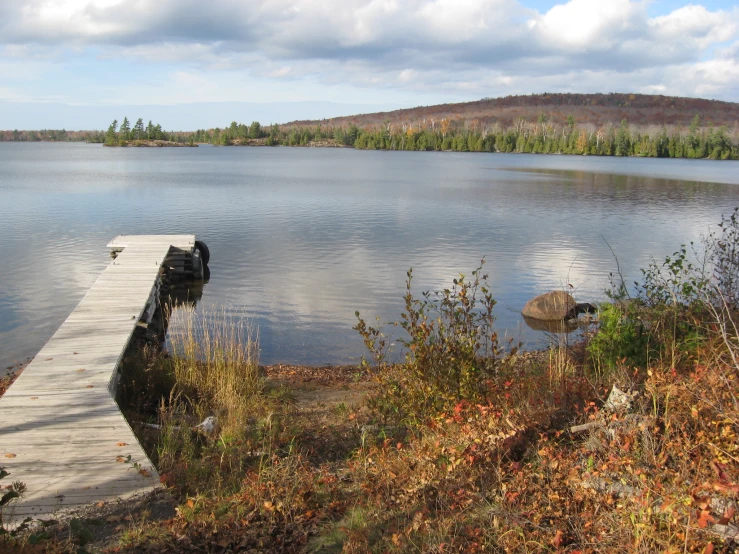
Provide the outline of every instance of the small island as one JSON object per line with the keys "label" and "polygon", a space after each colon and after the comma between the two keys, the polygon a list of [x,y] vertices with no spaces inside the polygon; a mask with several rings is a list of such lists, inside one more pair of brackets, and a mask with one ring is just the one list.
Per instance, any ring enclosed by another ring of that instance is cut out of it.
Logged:
{"label": "small island", "polygon": [[145,128],[142,118],[139,118],[132,128],[126,116],[118,128],[118,120],[113,121],[106,132],[103,144],[109,147],[198,147],[191,133],[185,134],[164,131],[160,124],[153,125],[150,120]]}

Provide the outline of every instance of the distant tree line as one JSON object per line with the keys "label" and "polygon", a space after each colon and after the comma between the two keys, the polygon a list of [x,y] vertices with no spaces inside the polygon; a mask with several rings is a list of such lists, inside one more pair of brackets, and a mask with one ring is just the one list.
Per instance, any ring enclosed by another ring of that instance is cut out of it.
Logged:
{"label": "distant tree line", "polygon": [[208,130],[200,129],[196,131],[193,136],[195,142],[215,144],[218,145],[246,144],[251,139],[259,139],[275,137],[276,141],[268,140],[269,145],[276,145],[281,144],[279,128],[275,125],[268,128],[263,127],[259,122],[253,121],[249,126],[233,121],[229,127],[223,129],[217,128]]}
{"label": "distant tree line", "polygon": [[107,131],[0,131],[0,141],[76,141],[99,142],[109,146],[118,146],[139,140],[163,140],[181,143],[208,143],[218,145],[348,146],[359,149],[474,152],[537,153],[678,158],[739,159],[739,127],[716,126],[702,123],[697,114],[688,126],[676,125],[630,125],[625,118],[618,124],[608,123],[598,126],[592,123],[577,123],[574,116],[567,117],[565,123],[557,123],[545,113],[532,120],[518,119],[515,123],[505,126],[498,122],[491,124],[475,119],[449,118],[424,118],[420,120],[397,123],[386,120],[383,124],[360,127],[352,123],[347,125],[299,124],[263,126],[255,121],[248,125],[233,121],[227,128],[201,129],[194,132],[168,132],[149,121],[146,126],[140,117],[132,127],[127,117],[119,126],[117,120],[113,121]]}
{"label": "distant tree line", "polygon": [[68,131],[62,129],[60,130],[12,130],[0,131],[0,142],[86,142],[101,143],[105,140],[103,131]]}
{"label": "distant tree line", "polygon": [[299,146],[336,144],[361,149],[394,150],[571,154],[609,156],[630,156],[676,158],[739,159],[739,129],[735,128],[731,131],[725,126],[702,125],[698,115],[687,128],[679,126],[661,126],[631,127],[625,119],[618,125],[608,124],[598,127],[591,124],[578,125],[571,115],[563,126],[554,124],[543,113],[533,123],[521,119],[513,125],[505,128],[498,124],[484,125],[475,120],[467,121],[445,119],[392,125],[388,120],[384,125],[362,128],[352,124],[346,126],[271,126],[266,128],[255,122],[248,126],[234,122],[225,129],[199,130],[194,133],[194,141],[221,145],[252,144]]}
{"label": "distant tree line", "polygon": [[154,125],[150,120],[146,126],[140,117],[132,127],[127,117],[124,118],[119,127],[118,120],[114,120],[110,125],[104,135],[103,142],[105,146],[124,146],[130,141],[158,140],[184,143],[186,142],[193,143],[193,133],[185,132],[168,132],[162,129],[160,124]]}

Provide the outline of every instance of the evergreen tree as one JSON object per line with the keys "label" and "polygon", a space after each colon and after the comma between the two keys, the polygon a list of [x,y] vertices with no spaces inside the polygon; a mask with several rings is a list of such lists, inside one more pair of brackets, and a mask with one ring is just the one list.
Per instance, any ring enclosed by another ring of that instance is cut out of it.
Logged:
{"label": "evergreen tree", "polygon": [[253,139],[262,138],[262,131],[261,124],[257,121],[253,121],[249,128],[248,137]]}
{"label": "evergreen tree", "polygon": [[113,146],[117,144],[118,140],[117,134],[116,129],[117,131],[118,124],[117,120],[114,120],[109,127],[107,131],[105,136],[105,140],[104,144],[107,146]]}
{"label": "evergreen tree", "polygon": [[125,141],[131,139],[130,135],[131,133],[130,124],[126,116],[120,126],[120,139]]}
{"label": "evergreen tree", "polygon": [[140,117],[136,123],[134,127],[134,134],[136,139],[139,140],[143,138],[144,136],[144,126],[143,121]]}

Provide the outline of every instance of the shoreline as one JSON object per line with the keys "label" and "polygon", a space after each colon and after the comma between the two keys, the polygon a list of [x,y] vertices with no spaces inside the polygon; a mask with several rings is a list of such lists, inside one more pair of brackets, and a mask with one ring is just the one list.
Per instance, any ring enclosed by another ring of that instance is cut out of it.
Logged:
{"label": "shoreline", "polygon": [[724,159],[708,157],[683,157],[635,155],[624,155],[620,156],[594,153],[542,152],[523,152],[513,151],[509,152],[478,150],[430,149],[421,150],[413,149],[359,148],[351,145],[323,143],[325,141],[313,141],[306,145],[294,144],[290,145],[282,144],[266,144],[266,139],[249,139],[245,144],[235,140],[232,144],[216,144],[208,142],[197,141],[192,143],[179,143],[168,141],[128,141],[127,145],[113,144],[107,144],[100,142],[78,141],[53,141],[49,140],[27,141],[0,141],[0,144],[54,144],[61,143],[99,145],[111,148],[192,148],[205,145],[217,148],[226,147],[285,148],[312,148],[347,149],[361,151],[408,152],[430,153],[485,154],[528,155],[543,156],[555,156],[630,160],[637,159],[707,161],[724,162],[737,162],[739,159],[733,158]]}
{"label": "shoreline", "polygon": [[[136,140],[125,141],[125,144],[111,144],[101,143],[106,147],[110,147],[114,148],[119,147],[155,147],[153,148],[162,147],[198,147],[200,143],[186,143],[161,140],[142,140],[138,139]],[[100,144],[99,142],[94,144]]]}

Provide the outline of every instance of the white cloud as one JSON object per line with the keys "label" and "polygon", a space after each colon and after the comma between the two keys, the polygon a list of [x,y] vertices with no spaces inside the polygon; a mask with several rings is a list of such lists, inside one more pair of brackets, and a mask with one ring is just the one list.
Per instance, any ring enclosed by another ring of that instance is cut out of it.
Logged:
{"label": "white cloud", "polygon": [[625,0],[594,1],[590,0],[572,0],[564,4],[554,6],[539,20],[540,24],[533,29],[540,29],[546,41],[552,41],[555,47],[563,45],[580,49],[594,48],[599,50],[633,34],[646,24],[646,9],[643,4]]}
{"label": "white cloud", "polygon": [[[739,6],[712,12],[699,5],[686,5],[670,13],[650,18],[645,0],[569,0],[540,13],[512,0],[271,0],[203,2],[199,0],[29,0],[17,2],[0,2],[0,62],[42,55],[58,58],[58,51],[71,48],[117,63],[134,62],[144,67],[166,66],[169,72],[197,73],[212,81],[246,87],[256,79],[311,81],[317,85],[344,85],[367,89],[393,89],[408,94],[432,91],[456,99],[551,90],[605,92],[614,90],[667,91],[672,93],[736,99],[736,64],[739,40]],[[16,78],[11,74],[4,85],[13,89]],[[201,84],[193,86],[202,91],[211,89]]]}
{"label": "white cloud", "polygon": [[729,40],[737,34],[737,18],[736,7],[731,14],[724,11],[710,12],[702,6],[696,5],[688,5],[664,16],[657,17],[649,21],[649,25],[656,33],[657,38],[661,41],[669,42],[690,41],[692,47],[705,48],[714,43],[719,43]]}

